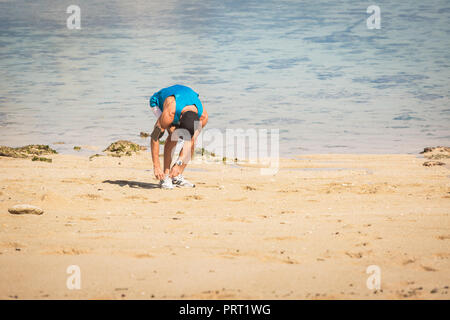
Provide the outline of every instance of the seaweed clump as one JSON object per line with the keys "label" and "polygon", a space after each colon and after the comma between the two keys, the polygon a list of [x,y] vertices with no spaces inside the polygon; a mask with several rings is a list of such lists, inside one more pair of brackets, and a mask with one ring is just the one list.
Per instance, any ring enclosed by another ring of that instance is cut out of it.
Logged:
{"label": "seaweed clump", "polygon": [[51,158],[39,157],[35,156],[30,160],[34,161],[38,161],[47,162],[51,163],[52,161],[52,159]]}
{"label": "seaweed clump", "polygon": [[26,145],[26,146],[14,148],[5,146],[0,146],[0,156],[10,157],[17,158],[29,158],[33,156],[57,154],[55,150],[51,148],[47,145]]}
{"label": "seaweed clump", "polygon": [[105,150],[103,150],[107,155],[115,157],[130,156],[134,153],[138,153],[141,150],[145,150],[145,147],[141,147],[141,146],[132,142],[125,140],[120,140],[110,144]]}
{"label": "seaweed clump", "polygon": [[450,147],[447,147],[440,146],[436,147],[427,147],[423,149],[425,150],[420,153],[423,154],[425,158],[430,159],[438,160],[441,159],[445,159],[450,158]]}

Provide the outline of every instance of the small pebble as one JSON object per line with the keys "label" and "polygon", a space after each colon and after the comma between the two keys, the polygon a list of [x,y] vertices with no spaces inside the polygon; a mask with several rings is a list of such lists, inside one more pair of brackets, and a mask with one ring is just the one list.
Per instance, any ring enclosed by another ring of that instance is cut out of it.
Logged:
{"label": "small pebble", "polygon": [[15,205],[12,207],[8,209],[8,212],[12,214],[30,214],[41,215],[45,212],[41,208],[34,206],[26,204],[18,204],[20,205]]}

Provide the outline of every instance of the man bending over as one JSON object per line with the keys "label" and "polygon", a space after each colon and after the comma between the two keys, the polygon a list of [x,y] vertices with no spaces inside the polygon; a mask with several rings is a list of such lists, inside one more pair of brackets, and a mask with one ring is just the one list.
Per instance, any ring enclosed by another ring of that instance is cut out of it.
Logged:
{"label": "man bending over", "polygon": [[[198,97],[199,95],[190,88],[182,85],[175,85],[156,92],[150,99],[150,106],[158,119],[155,124],[154,129],[151,135],[151,150],[155,177],[160,180],[160,187],[166,189],[173,189],[174,185],[178,187],[192,187],[196,186],[185,179],[182,174],[194,151],[194,147],[196,139],[200,131],[206,124],[208,120],[208,115]],[[159,140],[163,135],[166,129],[169,135],[164,146],[164,170],[161,170],[159,158]],[[177,144],[178,138],[182,138],[184,143],[175,165],[171,169],[173,150]]]}

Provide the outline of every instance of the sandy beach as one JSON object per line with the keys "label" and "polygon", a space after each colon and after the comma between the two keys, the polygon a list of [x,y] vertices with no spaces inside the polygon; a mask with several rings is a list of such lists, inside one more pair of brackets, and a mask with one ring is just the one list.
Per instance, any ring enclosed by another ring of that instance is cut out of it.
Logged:
{"label": "sandy beach", "polygon": [[[425,167],[419,155],[303,155],[297,158],[281,160],[279,172],[273,176],[260,175],[260,169],[243,164],[235,166],[218,163],[196,164],[189,167],[184,176],[197,184],[195,189],[160,190],[153,176],[149,151],[128,157],[98,157],[91,160],[86,156],[56,154],[49,156],[53,163],[0,157],[0,299],[446,299],[450,298],[450,177],[449,165]],[[66,285],[69,265],[79,265],[81,273],[81,290],[69,290]],[[373,264],[381,269],[381,290],[368,289],[366,268]],[[30,204],[44,209],[43,215],[13,215],[7,209],[17,204]]]}

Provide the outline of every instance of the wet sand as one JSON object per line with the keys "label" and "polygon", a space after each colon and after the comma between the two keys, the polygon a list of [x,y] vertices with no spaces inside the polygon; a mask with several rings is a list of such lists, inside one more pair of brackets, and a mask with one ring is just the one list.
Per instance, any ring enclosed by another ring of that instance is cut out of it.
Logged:
{"label": "wet sand", "polygon": [[[52,163],[0,157],[0,299],[356,299],[450,299],[450,172],[447,166],[423,167],[424,159],[411,155],[311,155],[281,160],[279,172],[274,176],[262,176],[258,167],[215,164],[195,164],[184,175],[198,186],[193,189],[160,190],[152,175],[150,154],[146,152],[130,157],[99,157],[89,161],[87,156],[51,155]],[[7,209],[16,204],[36,205],[45,211],[43,215],[11,215]],[[81,271],[81,290],[69,290],[66,285],[69,265],[78,265]],[[366,268],[375,264],[381,269],[381,290],[368,289]]]}

